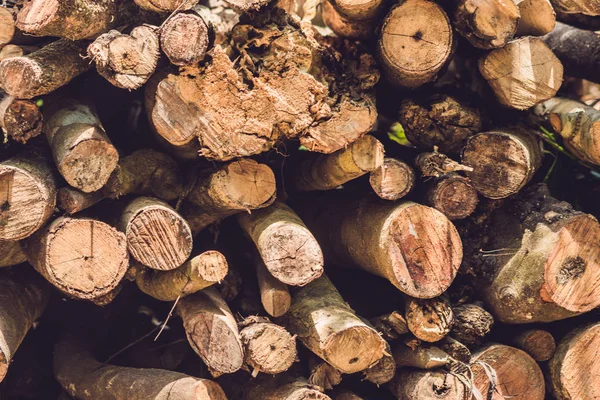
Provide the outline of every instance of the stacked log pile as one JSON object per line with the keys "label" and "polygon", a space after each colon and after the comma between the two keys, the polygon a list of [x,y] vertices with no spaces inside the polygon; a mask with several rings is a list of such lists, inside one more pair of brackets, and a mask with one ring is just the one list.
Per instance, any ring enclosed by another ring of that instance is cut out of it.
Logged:
{"label": "stacked log pile", "polygon": [[599,4],[583,0],[398,0],[312,0],[298,3],[284,0],[6,0],[0,2],[0,320],[0,399],[245,400],[495,400],[600,400],[600,222],[600,74]]}

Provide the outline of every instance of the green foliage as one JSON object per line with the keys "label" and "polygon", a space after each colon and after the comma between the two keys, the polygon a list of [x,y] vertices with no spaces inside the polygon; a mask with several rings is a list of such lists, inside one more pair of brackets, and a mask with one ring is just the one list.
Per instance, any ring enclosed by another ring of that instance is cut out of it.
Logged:
{"label": "green foliage", "polygon": [[400,123],[396,122],[390,127],[390,131],[388,133],[388,137],[393,141],[401,145],[406,146],[410,146],[410,142],[407,140],[403,126]]}

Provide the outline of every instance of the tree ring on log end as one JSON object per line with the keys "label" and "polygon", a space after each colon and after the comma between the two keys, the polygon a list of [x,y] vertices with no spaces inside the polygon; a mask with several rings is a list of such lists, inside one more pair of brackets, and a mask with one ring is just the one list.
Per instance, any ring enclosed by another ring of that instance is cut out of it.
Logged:
{"label": "tree ring on log end", "polygon": [[383,354],[385,343],[374,329],[364,326],[354,326],[335,333],[329,337],[323,346],[324,356],[326,361],[342,372],[349,374],[365,370],[379,360]]}

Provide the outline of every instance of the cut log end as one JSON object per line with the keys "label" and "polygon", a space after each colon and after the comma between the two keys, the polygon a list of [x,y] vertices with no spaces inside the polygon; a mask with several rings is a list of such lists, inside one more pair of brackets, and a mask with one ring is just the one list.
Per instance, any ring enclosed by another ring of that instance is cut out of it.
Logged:
{"label": "cut log end", "polygon": [[263,322],[258,322],[249,325],[240,331],[241,340],[245,347],[245,361],[252,370],[256,370],[268,374],[278,374],[288,370],[296,360],[296,342],[294,337],[282,327],[271,323]]}
{"label": "cut log end", "polygon": [[6,97],[0,104],[0,125],[10,136],[14,140],[21,143],[26,143],[28,140],[37,136],[42,132],[43,118],[42,114],[36,104],[30,101],[22,100],[17,100]]}
{"label": "cut log end", "polygon": [[421,340],[428,342],[437,342],[446,336],[451,330],[454,319],[453,311],[448,300],[443,297],[429,299],[422,299],[406,298],[406,309],[405,316],[408,328],[414,336]]}
{"label": "cut log end", "polygon": [[427,204],[438,210],[444,214],[451,220],[463,219],[471,215],[474,211],[479,201],[478,197],[478,193],[473,187],[468,179],[457,174],[452,174],[441,179],[430,186],[426,196]]}
{"label": "cut log end", "polygon": [[520,333],[511,340],[515,345],[515,346],[527,352],[534,360],[542,362],[547,361],[554,355],[556,348],[556,343],[552,334],[547,331],[539,329],[530,329]]}
{"label": "cut log end", "polygon": [[[355,326],[331,335],[324,344],[324,355],[327,361],[341,371],[347,373],[351,373],[361,371],[366,369],[378,361],[383,353],[383,345],[384,343],[378,333],[372,328],[365,326]],[[360,346],[355,345],[360,342]]]}
{"label": "cut log end", "polygon": [[6,59],[0,62],[0,86],[9,94],[17,98],[32,98],[38,94],[38,90],[42,85],[43,75],[42,68],[36,61],[24,56],[19,57],[14,57]]}
{"label": "cut log end", "polygon": [[269,202],[275,195],[276,189],[275,176],[273,172],[267,165],[258,163],[252,160],[244,159],[230,163],[225,168],[219,172],[220,179],[214,181],[215,185],[210,190],[222,198],[223,203],[228,205],[232,210],[250,210],[255,209]]}
{"label": "cut log end", "polygon": [[170,13],[176,11],[181,11],[190,9],[199,2],[196,0],[134,0],[137,5],[141,8],[146,10],[155,12],[160,13]]}
{"label": "cut log end", "polygon": [[483,49],[490,49],[503,47],[511,39],[517,30],[517,25],[520,15],[519,10],[513,1],[508,2],[500,0],[464,0],[459,2],[454,14],[454,20],[457,30],[474,46]]}
{"label": "cut log end", "polygon": [[180,13],[168,19],[162,29],[160,40],[161,47],[163,51],[174,65],[182,66],[199,62],[205,56],[209,43],[209,30],[208,26],[202,17],[194,13]]}
{"label": "cut log end", "polygon": [[389,390],[400,400],[411,400],[415,399],[430,400],[451,400],[467,398],[469,391],[458,378],[444,371],[428,371],[409,368],[399,370],[394,380],[390,383]]}
{"label": "cut log end", "polygon": [[518,22],[517,36],[525,36],[529,35],[534,36],[542,36],[552,31],[556,23],[556,14],[553,8],[552,3],[548,0],[519,0],[515,2],[519,8],[520,18]]}

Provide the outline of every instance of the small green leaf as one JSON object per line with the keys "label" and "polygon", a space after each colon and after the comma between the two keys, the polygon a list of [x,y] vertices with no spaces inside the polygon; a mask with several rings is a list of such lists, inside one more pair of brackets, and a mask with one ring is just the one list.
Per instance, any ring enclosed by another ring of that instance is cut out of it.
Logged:
{"label": "small green leaf", "polygon": [[42,107],[44,104],[44,103],[43,99],[37,99],[35,103],[38,108]]}
{"label": "small green leaf", "polygon": [[540,130],[544,133],[544,135],[553,141],[556,142],[556,136],[551,132],[546,129],[542,126],[539,126]]}
{"label": "small green leaf", "polygon": [[308,148],[307,149],[304,145],[300,145],[298,149],[300,151],[309,151]]}
{"label": "small green leaf", "polygon": [[388,132],[388,137],[393,141],[401,145],[406,146],[410,146],[410,142],[407,139],[403,127],[400,123],[396,122],[390,128],[390,132]]}

